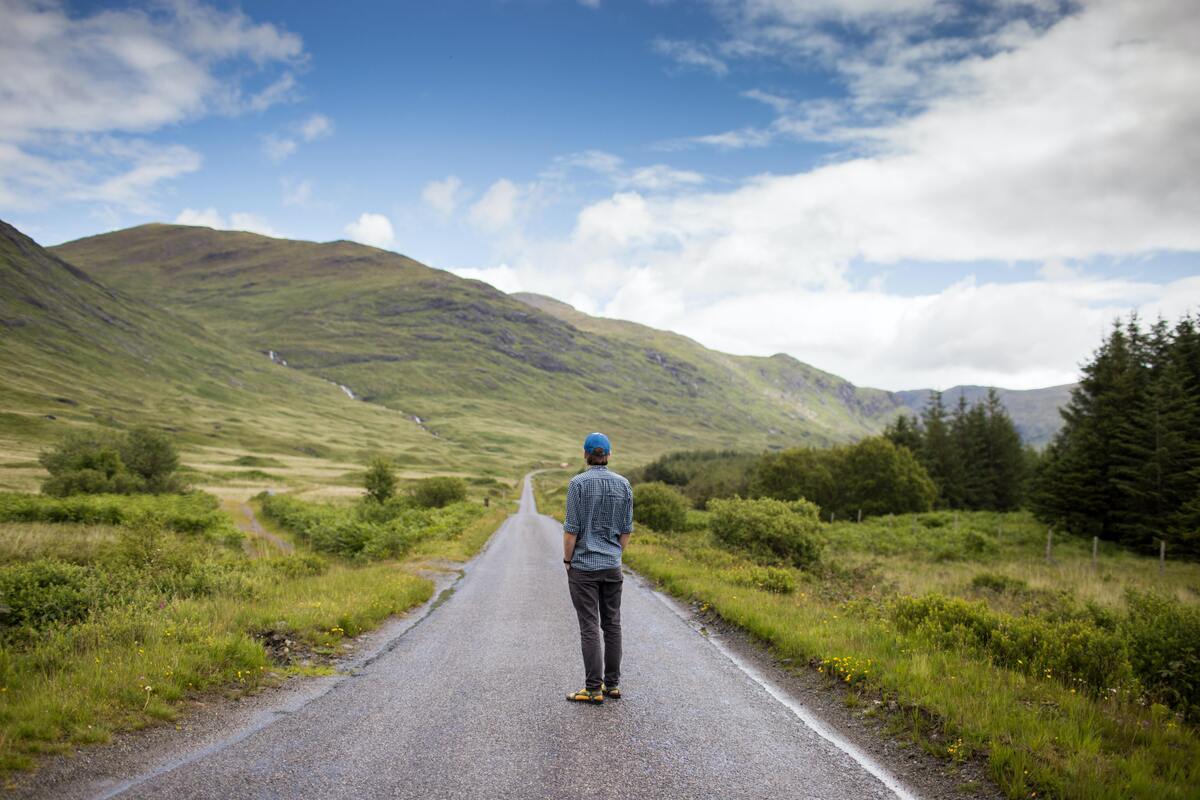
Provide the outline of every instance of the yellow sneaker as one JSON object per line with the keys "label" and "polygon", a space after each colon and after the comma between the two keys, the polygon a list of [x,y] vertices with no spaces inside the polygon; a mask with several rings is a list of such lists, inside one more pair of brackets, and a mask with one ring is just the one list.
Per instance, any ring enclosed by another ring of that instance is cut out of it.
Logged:
{"label": "yellow sneaker", "polygon": [[604,694],[599,690],[589,690],[585,688],[566,695],[566,697],[569,701],[590,703],[597,704],[603,703],[604,699]]}
{"label": "yellow sneaker", "polygon": [[610,699],[617,700],[621,699],[621,691],[618,685],[610,687],[602,685],[601,690],[604,696]]}

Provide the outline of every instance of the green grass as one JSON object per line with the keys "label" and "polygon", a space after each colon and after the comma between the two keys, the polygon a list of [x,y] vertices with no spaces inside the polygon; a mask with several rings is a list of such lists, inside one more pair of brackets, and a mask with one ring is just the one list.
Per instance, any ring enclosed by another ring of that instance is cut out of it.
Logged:
{"label": "green grass", "polygon": [[[447,527],[446,520],[430,514],[427,535],[409,528],[414,543],[404,558],[367,562],[317,556],[301,544],[294,555],[285,556],[264,548],[242,548],[212,498],[54,498],[6,496],[0,504],[10,521],[0,521],[0,587],[13,586],[1,613],[32,621],[0,627],[0,773],[31,768],[39,755],[108,740],[114,733],[178,718],[181,700],[214,691],[239,693],[277,682],[287,675],[326,671],[323,660],[341,651],[341,643],[430,598],[434,584],[420,572],[475,555],[511,508],[511,500],[501,500],[485,513],[446,512],[463,523]],[[19,582],[30,568],[68,580],[59,590]],[[144,522],[148,511],[156,519],[174,519],[181,533]],[[291,658],[283,658],[275,643],[290,639]]]}
{"label": "green grass", "polygon": [[[881,716],[900,741],[945,759],[949,769],[966,759],[980,759],[1008,797],[1119,798],[1190,798],[1200,783],[1200,738],[1197,729],[1126,681],[1116,693],[1095,690],[1070,670],[1072,651],[1091,658],[1103,675],[1118,676],[1123,652],[1063,650],[1058,643],[1019,642],[1042,661],[1004,665],[1002,653],[975,645],[971,628],[945,627],[908,625],[899,608],[924,608],[928,598],[946,597],[951,609],[970,611],[961,623],[986,620],[1063,637],[1061,647],[1087,647],[1086,633],[1098,641],[1121,641],[1130,590],[1163,592],[1194,618],[1200,598],[1200,564],[1169,562],[1162,573],[1154,560],[1103,547],[1093,568],[1089,542],[1057,537],[1051,564],[1045,561],[1045,529],[1026,514],[961,513],[934,513],[823,526],[823,563],[813,573],[759,564],[744,555],[718,548],[705,528],[667,535],[641,529],[632,537],[625,562],[667,591],[751,633],[789,663],[816,669],[843,692],[848,704]],[[564,474],[543,476],[536,484],[540,511],[561,518]],[[1082,621],[1093,618],[1117,623],[1110,633]],[[1064,675],[1045,666],[1068,659]],[[706,514],[692,512],[702,527]]]}
{"label": "green grass", "polygon": [[1200,776],[1200,740],[1193,729],[1135,703],[1097,700],[1055,681],[997,667],[970,652],[932,648],[919,635],[902,633],[890,622],[826,599],[821,580],[802,581],[800,590],[788,595],[760,590],[737,578],[748,563],[713,563],[700,534],[688,534],[670,538],[644,533],[634,538],[626,557],[629,564],[676,596],[699,601],[730,623],[744,628],[792,663],[812,663],[843,686],[851,686],[867,703],[877,699],[897,707],[891,722],[900,735],[951,761],[977,756],[986,760],[993,778],[1009,797],[1119,798],[1138,797],[1191,798]]}

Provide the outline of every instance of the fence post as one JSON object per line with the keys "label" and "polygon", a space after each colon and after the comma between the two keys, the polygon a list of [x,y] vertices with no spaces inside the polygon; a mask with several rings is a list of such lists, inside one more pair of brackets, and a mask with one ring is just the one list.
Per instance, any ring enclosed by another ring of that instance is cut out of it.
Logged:
{"label": "fence post", "polygon": [[1159,570],[1160,574],[1164,572],[1165,568],[1165,549],[1166,545],[1165,540],[1160,538],[1159,559]]}
{"label": "fence post", "polygon": [[835,514],[832,510],[830,513],[830,524],[834,523],[835,518]]}
{"label": "fence post", "polygon": [[1046,545],[1045,558],[1048,564],[1052,561],[1052,540],[1053,538],[1052,527],[1048,527],[1047,532]]}
{"label": "fence post", "polygon": [[917,530],[917,524],[916,515],[914,514],[911,518],[911,531],[914,535]]}
{"label": "fence post", "polygon": [[858,509],[857,518],[857,522],[861,524],[862,518],[862,509],[860,508]]}
{"label": "fence post", "polygon": [[1098,536],[1093,536],[1092,549],[1092,565],[1094,569],[1098,567]]}

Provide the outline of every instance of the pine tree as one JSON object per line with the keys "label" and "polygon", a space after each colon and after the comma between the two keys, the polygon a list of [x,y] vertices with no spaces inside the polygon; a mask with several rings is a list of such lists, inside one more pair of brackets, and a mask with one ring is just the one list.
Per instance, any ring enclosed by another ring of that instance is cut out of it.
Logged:
{"label": "pine tree", "polygon": [[939,489],[938,505],[942,507],[959,508],[962,502],[961,461],[953,440],[940,392],[933,392],[922,414],[923,441],[919,459]]}
{"label": "pine tree", "polygon": [[986,447],[988,454],[992,501],[991,509],[1002,511],[1014,510],[1024,502],[1027,457],[1023,449],[1020,437],[995,388],[989,390],[984,405]]}
{"label": "pine tree", "polygon": [[1066,408],[1062,410],[1064,425],[1049,448],[1036,480],[1034,503],[1035,511],[1044,519],[1064,524],[1072,532],[1114,540],[1120,539],[1119,530],[1127,501],[1119,483],[1121,465],[1128,461],[1128,455],[1120,440],[1126,423],[1125,416],[1135,400],[1138,368],[1134,355],[1141,333],[1134,317],[1124,329],[1117,323],[1108,337],[1083,369],[1083,374]]}
{"label": "pine tree", "polygon": [[906,414],[902,414],[886,427],[883,433],[894,445],[908,448],[915,456],[921,452],[923,443],[922,431],[918,420]]}

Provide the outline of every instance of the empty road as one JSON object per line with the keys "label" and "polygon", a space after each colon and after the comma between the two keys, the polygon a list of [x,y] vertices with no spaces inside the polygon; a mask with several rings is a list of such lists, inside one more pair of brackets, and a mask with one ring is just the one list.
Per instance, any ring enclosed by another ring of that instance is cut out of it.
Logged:
{"label": "empty road", "polygon": [[625,644],[624,699],[594,706],[567,703],[564,693],[582,686],[577,624],[568,597],[561,557],[561,528],[554,519],[537,514],[527,479],[519,513],[509,518],[448,599],[354,677],[249,736],[162,773],[127,783],[118,797],[167,798],[751,798],[879,798],[899,796],[853,757],[817,734],[778,695],[769,692],[635,578],[626,578],[623,611]]}

